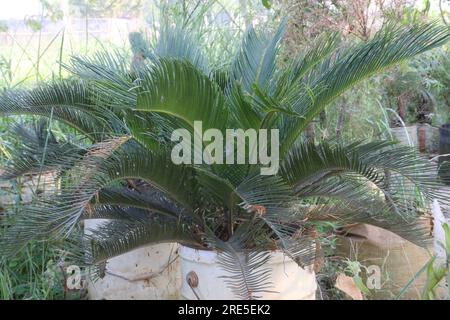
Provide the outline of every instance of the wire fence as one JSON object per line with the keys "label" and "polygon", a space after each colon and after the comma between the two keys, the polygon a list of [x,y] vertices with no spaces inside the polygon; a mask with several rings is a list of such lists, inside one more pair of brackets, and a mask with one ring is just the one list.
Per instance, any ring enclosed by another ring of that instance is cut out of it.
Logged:
{"label": "wire fence", "polygon": [[139,30],[142,26],[142,21],[138,19],[104,18],[96,18],[84,19],[78,18],[64,21],[53,22],[48,20],[42,22],[40,30],[33,31],[24,20],[8,20],[6,23],[6,31],[0,33],[0,46],[11,46],[15,44],[25,46],[31,41],[40,39],[43,42],[50,41],[58,34],[64,31],[65,36],[70,38],[72,41],[85,42],[91,38],[95,38],[109,41],[113,43],[124,43],[127,39],[128,33]]}

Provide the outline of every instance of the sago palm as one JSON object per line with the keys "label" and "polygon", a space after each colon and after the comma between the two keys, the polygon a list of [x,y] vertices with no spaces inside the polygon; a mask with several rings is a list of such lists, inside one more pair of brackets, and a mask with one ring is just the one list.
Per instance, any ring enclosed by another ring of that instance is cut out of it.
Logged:
{"label": "sago palm", "polygon": [[[101,218],[111,220],[84,240],[86,254],[80,254],[81,264],[95,265],[141,246],[163,242],[177,242],[188,246],[218,250],[221,264],[230,275],[226,282],[238,297],[246,299],[270,289],[270,275],[264,267],[271,250],[281,250],[300,265],[309,265],[317,253],[313,243],[317,236],[316,227],[331,220],[335,225],[367,223],[390,230],[415,243],[424,244],[430,231],[417,222],[426,211],[427,202],[435,198],[445,201],[438,193],[439,182],[433,167],[412,149],[386,141],[367,142],[359,141],[344,145],[331,141],[308,142],[302,138],[303,131],[322,110],[352,86],[393,65],[445,43],[449,37],[448,28],[432,23],[403,28],[391,27],[381,30],[372,40],[346,48],[340,47],[336,36],[323,37],[289,64],[283,66],[278,59],[285,23],[271,36],[248,30],[238,51],[230,63],[215,68],[209,65],[196,44],[183,30],[166,28],[155,45],[147,45],[136,35],[132,35],[134,59],[124,52],[100,53],[92,57],[74,57],[66,67],[72,74],[72,78],[39,85],[35,89],[6,91],[0,97],[0,112],[5,115],[30,114],[61,121],[78,131],[78,139],[69,141],[57,140],[46,128],[32,132],[15,128],[25,140],[3,172],[4,178],[13,178],[23,174],[56,171],[59,175],[58,188],[36,196],[31,204],[23,207],[8,220],[1,248],[4,254],[12,253],[30,240],[70,238],[83,219]],[[180,127],[193,133],[194,121],[202,121],[203,129],[280,129],[280,169],[276,175],[260,175],[261,164],[174,164],[171,159],[171,133]]]}

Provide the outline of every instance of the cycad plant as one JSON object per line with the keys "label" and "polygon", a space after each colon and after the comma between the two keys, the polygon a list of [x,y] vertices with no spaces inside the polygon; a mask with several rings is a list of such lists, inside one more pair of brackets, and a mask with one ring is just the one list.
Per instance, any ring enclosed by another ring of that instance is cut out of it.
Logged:
{"label": "cycad plant", "polygon": [[[40,84],[33,89],[5,91],[0,97],[0,111],[3,115],[30,114],[63,122],[79,133],[75,140],[56,139],[45,125],[35,132],[15,128],[24,140],[3,173],[3,178],[14,178],[24,174],[57,171],[59,176],[58,187],[36,196],[31,204],[23,207],[9,219],[0,250],[9,255],[31,240],[70,239],[83,219],[102,218],[111,220],[84,240],[78,263],[95,265],[141,246],[164,242],[176,242],[192,247],[217,250],[222,267],[231,275],[226,282],[238,297],[248,299],[270,289],[270,276],[264,267],[271,250],[281,250],[301,266],[310,265],[318,252],[312,244],[317,237],[316,227],[331,220],[336,225],[367,223],[388,229],[415,243],[424,244],[430,231],[417,221],[426,213],[427,201],[438,197],[439,182],[434,168],[412,149],[387,141],[366,142],[356,141],[345,145],[332,141],[311,142],[302,138],[303,131],[322,110],[352,86],[393,65],[445,43],[449,37],[449,28],[432,23],[402,28],[391,26],[381,31],[372,40],[349,47],[341,47],[335,35],[323,37],[289,64],[282,64],[277,58],[280,51],[285,23],[271,36],[248,29],[233,60],[216,68],[210,65],[194,41],[179,28],[165,28],[156,44],[148,45],[136,34],[131,35],[134,57],[122,52],[100,53],[92,57],[74,57],[66,67],[72,74],[71,78]],[[225,134],[225,129],[280,129],[280,169],[276,175],[260,175],[260,164],[174,164],[171,159],[173,130],[181,128],[194,135],[194,121],[202,121],[203,129],[216,128]]]}

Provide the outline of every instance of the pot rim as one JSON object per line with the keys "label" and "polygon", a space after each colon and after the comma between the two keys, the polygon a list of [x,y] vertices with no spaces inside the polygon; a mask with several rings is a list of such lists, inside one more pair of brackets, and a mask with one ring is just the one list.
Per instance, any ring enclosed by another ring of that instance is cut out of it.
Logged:
{"label": "pot rim", "polygon": [[[180,244],[178,252],[181,259],[186,261],[198,263],[210,264],[214,264],[218,263],[218,258],[219,252],[214,249],[202,249],[194,248]],[[267,251],[270,253],[270,259],[268,263],[272,264],[285,263],[296,263],[291,259],[280,249]]]}

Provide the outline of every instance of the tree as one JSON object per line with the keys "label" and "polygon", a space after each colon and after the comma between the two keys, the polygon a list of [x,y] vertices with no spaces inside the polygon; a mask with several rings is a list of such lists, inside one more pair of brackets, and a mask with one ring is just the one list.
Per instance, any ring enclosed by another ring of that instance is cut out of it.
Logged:
{"label": "tree", "polygon": [[[253,298],[270,287],[264,265],[271,249],[281,250],[300,265],[309,265],[316,255],[312,242],[317,236],[317,227],[328,220],[340,224],[363,222],[386,228],[418,244],[423,244],[430,233],[417,223],[427,207],[415,200],[418,191],[427,201],[436,198],[448,202],[438,192],[439,182],[431,165],[410,148],[383,141],[351,143],[347,145],[324,141],[315,144],[301,139],[301,135],[310,122],[340,95],[357,83],[397,63],[445,43],[450,35],[447,28],[436,24],[422,24],[405,28],[392,27],[381,31],[368,41],[340,50],[335,36],[324,39],[284,67],[279,66],[276,59],[285,27],[283,23],[273,35],[261,34],[250,28],[231,63],[218,71],[207,64],[200,49],[182,29],[164,29],[157,44],[145,51],[146,64],[130,72],[130,57],[117,53],[100,53],[90,58],[74,58],[69,68],[73,74],[72,79],[43,84],[32,90],[10,90],[0,98],[0,113],[5,114],[33,114],[60,120],[72,126],[93,143],[87,146],[49,138],[45,145],[42,140],[25,138],[24,145],[5,170],[4,177],[12,178],[28,172],[57,169],[61,178],[60,189],[37,196],[31,204],[19,210],[2,239],[1,254],[10,254],[32,239],[69,238],[81,220],[93,218],[108,218],[110,222],[85,239],[84,246],[72,248],[74,256],[78,252],[79,263],[92,265],[144,245],[168,241],[217,250],[223,267],[230,273],[228,283],[238,297]],[[193,135],[194,121],[202,121],[204,129],[215,128],[224,133],[226,128],[257,129],[280,129],[280,171],[274,176],[259,175],[259,164],[224,165],[218,164],[175,165],[171,160],[171,133],[180,127]],[[384,186],[386,170],[391,172],[389,188]]]}

